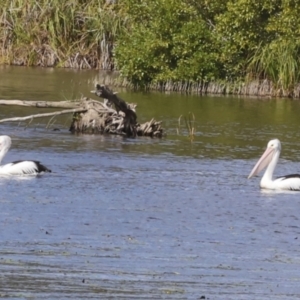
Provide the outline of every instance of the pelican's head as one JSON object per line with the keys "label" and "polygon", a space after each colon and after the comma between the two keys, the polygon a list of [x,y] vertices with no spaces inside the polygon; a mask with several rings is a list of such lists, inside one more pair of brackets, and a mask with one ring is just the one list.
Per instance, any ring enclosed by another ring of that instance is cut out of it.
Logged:
{"label": "pelican's head", "polygon": [[277,139],[273,139],[268,142],[267,148],[261,157],[252,170],[248,177],[248,179],[256,175],[266,167],[269,165],[275,153],[280,153],[281,149],[281,144],[279,140]]}
{"label": "pelican's head", "polygon": [[275,139],[271,140],[268,142],[267,149],[269,148],[272,149],[281,151],[281,144],[279,140],[278,139]]}

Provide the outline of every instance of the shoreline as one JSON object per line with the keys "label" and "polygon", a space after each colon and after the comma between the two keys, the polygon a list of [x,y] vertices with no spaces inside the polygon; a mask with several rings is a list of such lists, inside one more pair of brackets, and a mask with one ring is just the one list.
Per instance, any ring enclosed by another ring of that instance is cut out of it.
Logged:
{"label": "shoreline", "polygon": [[[174,82],[170,81],[163,83],[153,83],[143,89],[149,91],[184,93],[204,95],[222,95],[224,96],[229,95],[253,97],[257,97],[262,99],[279,98],[300,99],[300,83],[296,85],[292,91],[286,91],[281,88],[276,88],[272,82],[266,79],[254,80],[246,82],[239,81],[233,82],[227,82],[223,81],[217,82],[193,82],[189,81],[183,82]],[[125,78],[120,75],[119,71],[113,70],[91,68],[88,70],[97,70],[99,73],[99,78],[102,82],[105,85],[122,88],[128,88],[132,90],[144,90],[140,88],[137,88]],[[51,69],[59,69],[62,67],[42,66],[30,66],[11,64],[0,64],[0,68],[11,67],[22,67]],[[68,69],[76,71],[87,71],[87,69],[71,68],[61,68],[64,69]]]}

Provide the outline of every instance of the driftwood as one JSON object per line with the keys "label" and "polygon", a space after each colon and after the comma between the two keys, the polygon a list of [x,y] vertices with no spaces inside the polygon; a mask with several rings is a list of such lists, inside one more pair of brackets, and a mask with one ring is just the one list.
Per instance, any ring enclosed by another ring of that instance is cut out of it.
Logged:
{"label": "driftwood", "polygon": [[48,117],[54,117],[62,114],[73,113],[73,118],[69,130],[73,133],[101,133],[116,134],[131,137],[141,136],[162,137],[163,133],[163,129],[161,127],[161,122],[158,122],[153,119],[150,121],[143,124],[137,123],[137,116],[135,110],[136,105],[127,103],[105,86],[97,84],[96,89],[93,93],[102,98],[105,98],[103,102],[87,98],[84,98],[78,101],[63,101],[59,102],[37,101],[11,100],[0,100],[0,105],[11,105],[32,106],[42,108],[70,108],[64,110],[55,112],[38,114],[22,117],[9,118],[0,120],[0,122],[19,121],[31,120],[35,118]]}

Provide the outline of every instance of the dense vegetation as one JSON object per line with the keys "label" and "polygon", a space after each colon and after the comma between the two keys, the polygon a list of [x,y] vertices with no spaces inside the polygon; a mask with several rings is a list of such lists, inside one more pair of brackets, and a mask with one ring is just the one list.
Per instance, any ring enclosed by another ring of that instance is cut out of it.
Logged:
{"label": "dense vegetation", "polygon": [[106,5],[105,0],[0,0],[0,63],[23,65],[56,66],[64,67],[85,68],[101,68],[105,69],[112,68],[112,63],[111,58],[113,45],[116,35],[124,25],[122,21],[119,17],[113,10],[111,5]]}
{"label": "dense vegetation", "polygon": [[133,85],[146,87],[155,84],[161,88],[170,83],[180,83],[239,82],[247,80],[266,79],[271,82],[275,93],[289,95],[295,93],[295,88],[299,82],[300,52],[300,23],[299,18],[300,2],[296,0],[266,0],[262,1],[240,0],[157,0],[150,1],[134,0],[105,1],[101,0],[1,0],[0,31],[0,59],[1,63],[35,65],[56,65],[66,67],[95,68],[110,69],[117,68]]}

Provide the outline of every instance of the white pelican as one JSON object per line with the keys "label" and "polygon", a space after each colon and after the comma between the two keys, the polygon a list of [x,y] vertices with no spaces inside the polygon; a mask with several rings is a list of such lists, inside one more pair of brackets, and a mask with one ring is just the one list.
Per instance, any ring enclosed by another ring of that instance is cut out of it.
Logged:
{"label": "white pelican", "polygon": [[261,157],[252,170],[248,177],[248,179],[256,175],[266,167],[267,168],[260,182],[260,186],[262,189],[281,190],[289,190],[300,191],[300,174],[293,174],[280,177],[273,179],[273,173],[277,164],[280,155],[281,147],[281,142],[277,139],[269,141],[267,148]]}
{"label": "white pelican", "polygon": [[[0,166],[0,175],[36,175],[41,174],[45,172],[52,172],[48,168],[43,165],[38,161],[34,161],[24,160],[22,161],[17,161],[3,165]],[[3,135],[4,136],[0,136],[0,163],[8,151],[11,145],[11,139],[9,136]]]}

